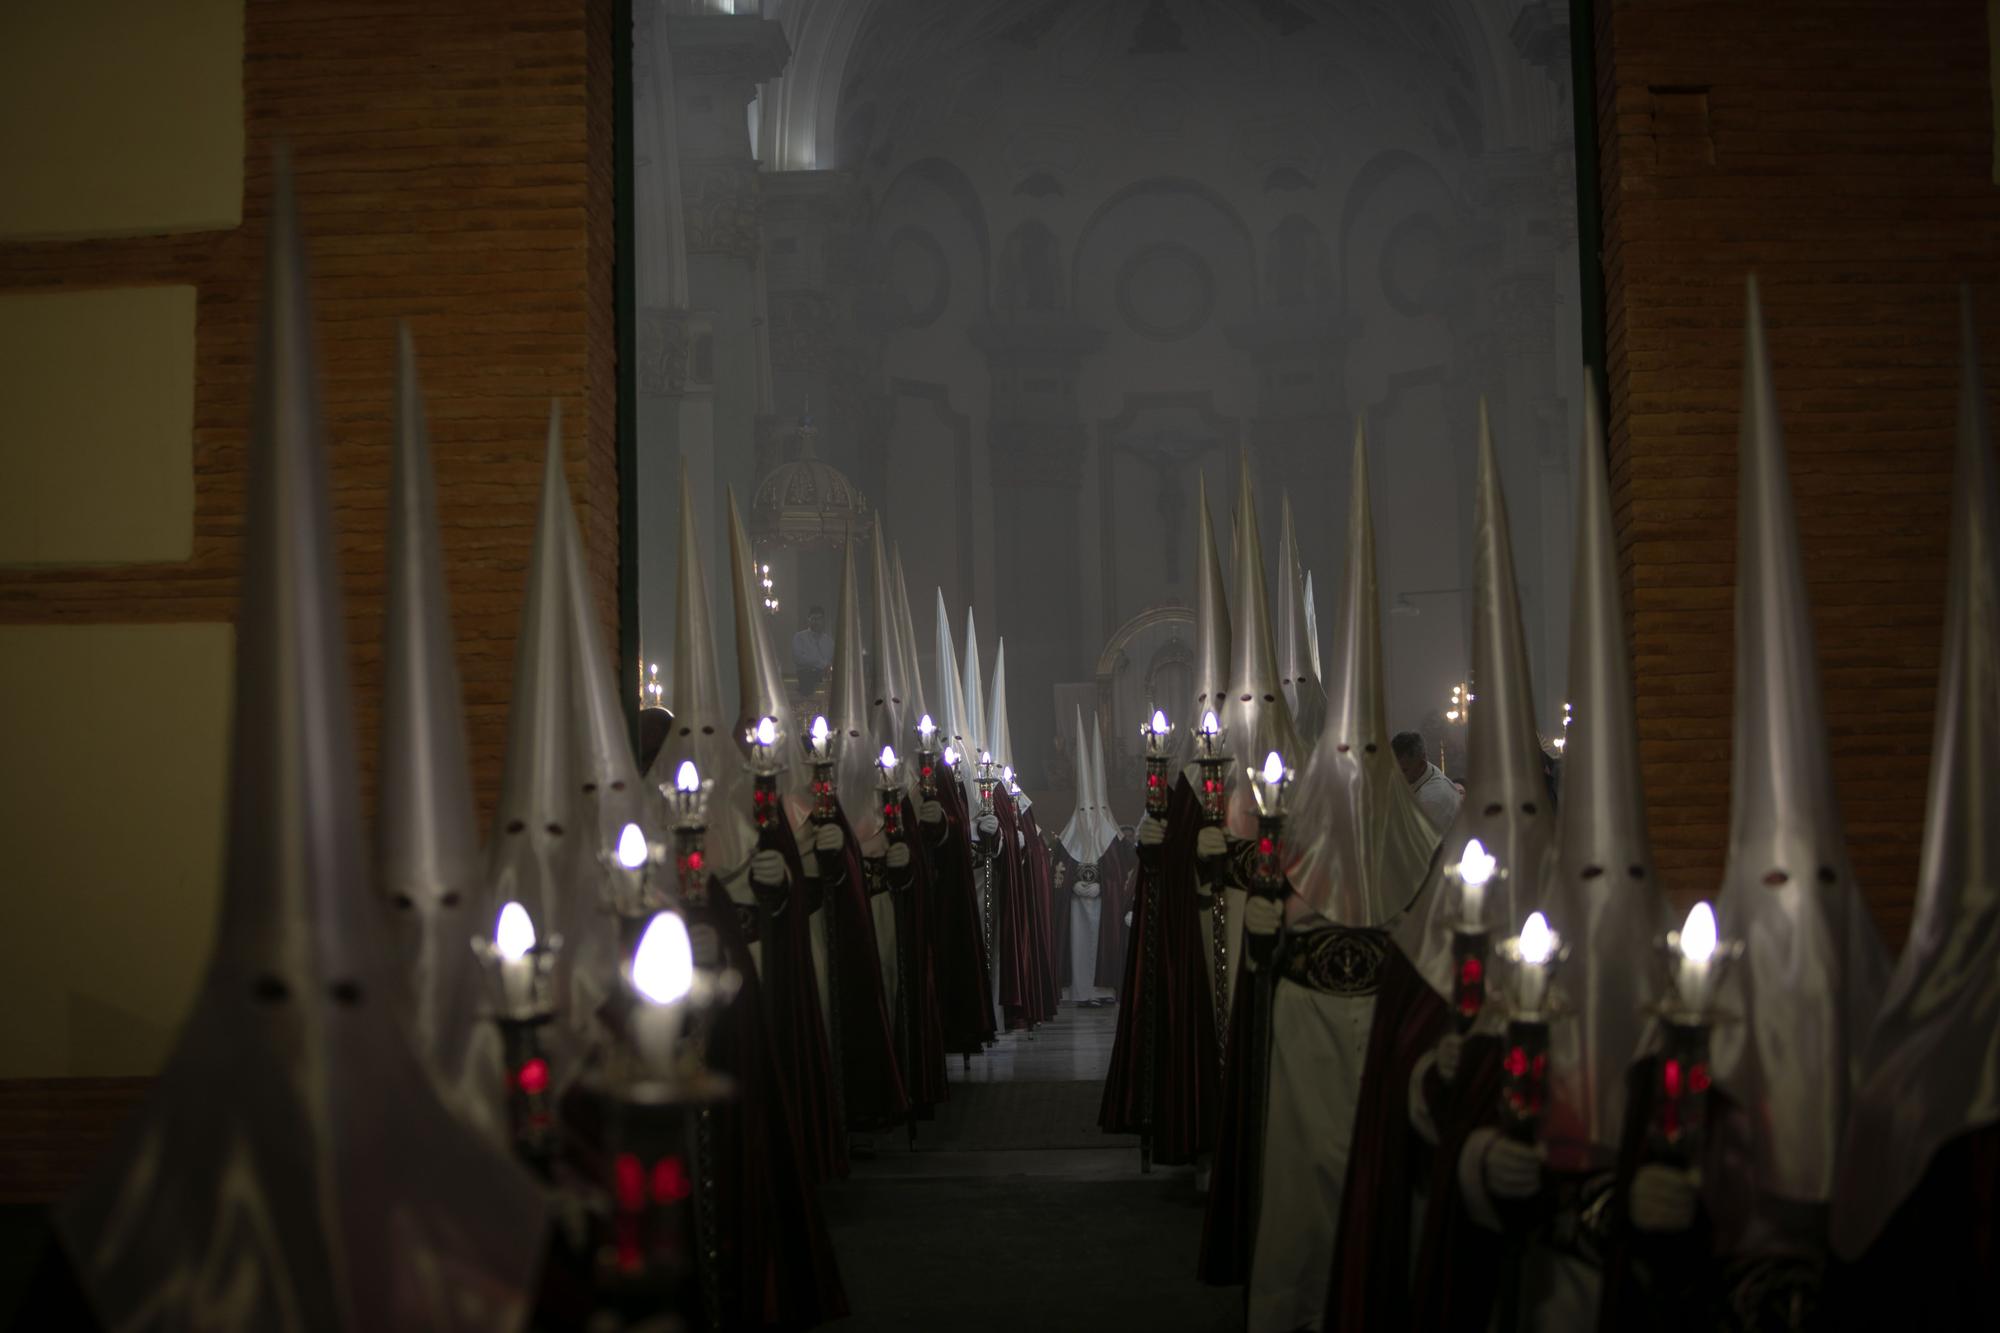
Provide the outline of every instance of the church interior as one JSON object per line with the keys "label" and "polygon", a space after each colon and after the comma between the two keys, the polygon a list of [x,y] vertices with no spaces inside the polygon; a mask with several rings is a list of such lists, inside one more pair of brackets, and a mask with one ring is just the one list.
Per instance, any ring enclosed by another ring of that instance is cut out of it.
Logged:
{"label": "church interior", "polygon": [[1962,1330],[2000,1318],[2000,459],[2000,0],[110,0],[0,8],[0,929],[0,1326],[26,1329],[933,1330]]}

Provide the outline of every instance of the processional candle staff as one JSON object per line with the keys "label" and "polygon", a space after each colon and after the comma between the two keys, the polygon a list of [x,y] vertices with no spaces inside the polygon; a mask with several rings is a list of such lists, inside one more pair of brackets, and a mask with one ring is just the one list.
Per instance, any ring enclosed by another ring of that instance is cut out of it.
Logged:
{"label": "processional candle staff", "polygon": [[[1157,1072],[1158,992],[1158,962],[1161,930],[1157,868],[1142,863],[1139,879],[1140,902],[1138,910],[1143,918],[1141,969],[1141,1075],[1140,1142],[1142,1172],[1151,1172]],[[1156,708],[1142,729],[1145,777],[1144,806],[1146,815],[1157,823],[1165,820],[1170,800],[1171,740],[1174,728],[1164,712]]]}
{"label": "processional candle staff", "polygon": [[675,847],[677,878],[682,898],[689,903],[702,903],[707,901],[707,872],[705,862],[705,806],[712,782],[702,779],[692,760],[684,760],[677,769],[673,796]]}
{"label": "processional candle staff", "polygon": [[1662,943],[1669,978],[1660,1008],[1662,1035],[1659,1094],[1650,1133],[1655,1154],[1686,1167],[1698,1161],[1706,1131],[1710,1085],[1709,1036],[1718,1014],[1714,999],[1720,979],[1742,952],[1742,941],[1721,941],[1711,904],[1701,900],[1691,909],[1680,930],[1669,932]]}
{"label": "processional candle staff", "polygon": [[605,1142],[609,1163],[610,1223],[598,1260],[599,1289],[619,1314],[656,1318],[666,1312],[687,1325],[697,1320],[714,1328],[720,1315],[719,1248],[714,1238],[712,1182],[702,1197],[699,1167],[698,1126],[707,1107],[728,1094],[727,1082],[707,1073],[682,1041],[690,1007],[698,1001],[698,980],[686,920],[672,910],[655,913],[646,923],[624,972],[630,1000],[626,1018],[627,1048],[604,1092]]}
{"label": "processional candle staff", "polygon": [[935,744],[937,729],[930,715],[926,713],[921,718],[916,728],[919,736],[919,744],[916,752],[919,795],[924,802],[934,801],[937,796],[936,769],[938,754]]}
{"label": "processional candle staff", "polygon": [[749,766],[752,777],[752,814],[755,825],[761,834],[767,833],[776,827],[783,814],[778,782],[785,766],[779,756],[782,737],[772,716],[764,716],[747,729],[746,738],[750,744],[752,757]]}
{"label": "processional candle staff", "polygon": [[[993,886],[993,865],[998,852],[997,839],[982,839],[975,843],[981,871],[981,893],[982,929],[986,955],[996,974],[999,966],[994,953],[995,942],[994,935],[995,908]],[[994,814],[993,789],[998,780],[990,752],[982,750],[979,754],[975,779],[979,797],[978,816],[982,820]]]}
{"label": "processional candle staff", "polygon": [[1201,798],[1205,822],[1211,825],[1222,824],[1226,817],[1226,774],[1232,758],[1225,750],[1225,736],[1216,714],[1210,710],[1203,713],[1198,731],[1198,752],[1196,758],[1202,782]]}
{"label": "processional candle staff", "polygon": [[502,1037],[503,1056],[508,1078],[508,1113],[512,1143],[523,1161],[545,1175],[552,1164],[556,1140],[551,1070],[541,1046],[539,1031],[554,1018],[549,975],[560,940],[538,941],[531,918],[520,902],[508,901],[498,915],[492,940],[474,939],[473,950],[485,966],[494,1003],[494,1021]]}
{"label": "processional candle staff", "polygon": [[903,790],[899,777],[900,760],[891,746],[884,745],[877,759],[878,780],[876,790],[882,821],[882,834],[891,842],[901,836],[901,806]]}
{"label": "processional candle staff", "polygon": [[815,823],[833,822],[838,816],[836,773],[838,737],[832,735],[824,715],[817,715],[812,721],[808,735],[802,737],[811,771],[811,787],[814,803],[811,817]]}
{"label": "processional candle staff", "polygon": [[1486,998],[1486,978],[1490,938],[1483,916],[1484,890],[1497,871],[1497,862],[1476,837],[1468,842],[1457,865],[1447,870],[1459,882],[1459,918],[1452,926],[1453,1008],[1456,1030],[1462,1035],[1470,1031],[1478,1019]]}
{"label": "processional candle staff", "polygon": [[[1250,890],[1255,894],[1275,900],[1282,898],[1285,890],[1284,857],[1284,836],[1287,819],[1286,794],[1295,776],[1294,771],[1286,766],[1280,753],[1274,750],[1269,752],[1261,769],[1250,769],[1251,788],[1258,810],[1258,838],[1251,867]],[[1275,946],[1276,935],[1264,937],[1257,965],[1262,968]]]}
{"label": "processional candle staff", "polygon": [[[1227,822],[1227,772],[1232,760],[1225,748],[1225,736],[1216,714],[1210,710],[1203,713],[1199,729],[1197,763],[1201,777],[1203,820],[1207,826],[1222,826]],[[1218,887],[1211,897],[1211,944],[1214,985],[1215,1026],[1218,1054],[1226,1066],[1226,1048],[1230,999],[1228,939],[1228,903],[1226,891]]]}
{"label": "processional candle staff", "polygon": [[1551,983],[1553,973],[1565,954],[1560,938],[1549,926],[1542,912],[1530,913],[1516,938],[1503,944],[1503,953],[1513,965],[1503,1062],[1501,1109],[1503,1128],[1513,1137],[1526,1143],[1535,1141],[1546,1102]]}

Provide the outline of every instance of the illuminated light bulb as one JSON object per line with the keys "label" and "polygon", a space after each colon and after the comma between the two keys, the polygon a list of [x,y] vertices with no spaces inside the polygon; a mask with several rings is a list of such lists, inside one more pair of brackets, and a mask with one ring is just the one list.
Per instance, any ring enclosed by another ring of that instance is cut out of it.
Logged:
{"label": "illuminated light bulb", "polygon": [[691,760],[683,760],[676,773],[675,786],[678,792],[692,794],[700,789],[700,780],[697,769]]}
{"label": "illuminated light bulb", "polygon": [[637,823],[628,822],[623,827],[617,846],[616,853],[619,864],[628,869],[638,869],[646,863],[649,853],[647,841]]}
{"label": "illuminated light bulb", "polygon": [[1446,712],[1445,716],[1448,721],[1454,722],[1458,720],[1459,712],[1455,709],[1451,709]]}
{"label": "illuminated light bulb", "polygon": [[829,736],[829,730],[827,722],[823,715],[817,715],[813,720],[810,730],[810,736],[816,748],[823,748]]}
{"label": "illuminated light bulb", "polygon": [[1497,860],[1487,853],[1479,839],[1470,840],[1462,853],[1457,872],[1461,882],[1460,912],[1461,920],[1467,928],[1476,930],[1481,927],[1484,889],[1497,869]]}
{"label": "illuminated light bulb", "polygon": [[1275,784],[1281,780],[1284,775],[1284,767],[1282,759],[1279,753],[1274,750],[1267,754],[1262,773],[1264,780],[1267,784]]}
{"label": "illuminated light bulb", "polygon": [[510,962],[522,959],[534,949],[537,937],[531,918],[524,907],[518,901],[508,901],[501,910],[496,924],[495,939],[495,950],[503,960]]}
{"label": "illuminated light bulb", "polygon": [[893,769],[899,761],[892,747],[885,745],[878,757],[878,767],[885,771]]}
{"label": "illuminated light bulb", "polygon": [[659,670],[658,663],[649,664],[649,675],[657,677]]}
{"label": "illuminated light bulb", "polygon": [[1698,901],[1689,912],[1679,937],[1679,947],[1684,960],[1691,963],[1706,964],[1712,959],[1718,943],[1717,928],[1713,911],[1707,901]]}
{"label": "illuminated light bulb", "polygon": [[922,739],[927,747],[937,727],[930,715],[926,713],[921,718],[917,728]]}
{"label": "illuminated light bulb", "polygon": [[942,753],[942,762],[948,767],[956,767],[960,758],[955,747],[947,745]]}
{"label": "illuminated light bulb", "polygon": [[754,736],[756,743],[762,746],[770,746],[776,743],[776,730],[775,721],[772,717],[766,716],[759,719],[755,729]]}
{"label": "illuminated light bulb", "polygon": [[983,765],[990,765],[992,762],[992,757],[989,751],[982,749],[979,755],[979,763]]}
{"label": "illuminated light bulb", "polygon": [[663,911],[654,915],[643,933],[632,962],[631,977],[634,988],[649,1002],[656,1005],[673,1004],[685,998],[692,991],[694,972],[690,939],[685,923],[676,912]]}
{"label": "illuminated light bulb", "polygon": [[1220,729],[1218,717],[1213,710],[1204,711],[1201,719],[1200,730],[1205,735],[1212,736],[1218,733]]}
{"label": "illuminated light bulb", "polygon": [[1530,914],[1523,926],[1519,938],[1518,945],[1521,961],[1529,966],[1538,967],[1545,965],[1553,954],[1555,943],[1555,938],[1543,913],[1537,911]]}

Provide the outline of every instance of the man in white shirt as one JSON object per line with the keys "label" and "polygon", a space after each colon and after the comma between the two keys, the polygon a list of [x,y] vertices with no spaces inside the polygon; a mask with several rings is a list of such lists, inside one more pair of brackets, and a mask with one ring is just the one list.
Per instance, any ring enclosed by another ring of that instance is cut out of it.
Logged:
{"label": "man in white shirt", "polygon": [[831,668],[833,657],[833,642],[825,627],[826,618],[823,607],[814,604],[808,611],[806,626],[792,636],[792,656],[800,696],[808,698],[816,694]]}
{"label": "man in white shirt", "polygon": [[1427,759],[1422,736],[1415,732],[1403,732],[1392,738],[1392,749],[1402,772],[1412,787],[1412,794],[1419,808],[1435,830],[1447,830],[1456,816],[1463,792],[1434,764]]}

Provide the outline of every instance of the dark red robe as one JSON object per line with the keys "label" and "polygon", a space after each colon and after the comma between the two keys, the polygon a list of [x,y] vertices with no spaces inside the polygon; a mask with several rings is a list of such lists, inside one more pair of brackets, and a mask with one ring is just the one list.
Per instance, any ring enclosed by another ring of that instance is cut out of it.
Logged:
{"label": "dark red robe", "polygon": [[1446,1085],[1433,1070],[1426,1079],[1426,1090],[1439,1139],[1432,1161],[1423,1233],[1419,1243],[1413,1298],[1417,1327],[1442,1333],[1485,1333],[1511,1265],[1518,1264],[1520,1239],[1543,1216],[1545,1200],[1493,1201],[1508,1230],[1504,1235],[1479,1226],[1467,1207],[1458,1178],[1460,1157],[1473,1131],[1498,1125],[1504,1042],[1496,1035],[1481,1033],[1463,1042],[1457,1077]]}
{"label": "dark red robe", "polygon": [[1205,1207],[1197,1276],[1205,1283],[1221,1286],[1245,1284],[1249,1281],[1258,1191],[1258,1175],[1262,1170],[1260,1133],[1248,1132],[1263,1100],[1253,1095],[1252,1069],[1261,1068],[1268,1079],[1269,1061],[1248,1059],[1255,1031],[1253,996],[1254,978],[1246,971],[1241,974],[1230,1017],[1230,1027],[1219,1097],[1216,1152]]}
{"label": "dark red robe", "polygon": [[1115,839],[1100,861],[1101,900],[1105,906],[1100,918],[1094,985],[1122,994],[1129,934],[1124,915],[1133,910],[1136,893],[1137,856],[1133,846],[1122,838]]}
{"label": "dark red robe", "polygon": [[690,926],[710,925],[720,941],[722,957],[743,979],[733,1000],[707,1021],[705,1058],[711,1069],[732,1079],[735,1097],[711,1113],[711,1142],[716,1171],[721,1321],[724,1328],[803,1328],[845,1316],[846,1298],[820,1208],[817,1186],[806,1166],[789,1078],[772,1041],[765,1001],[738,912],[718,882],[711,881],[707,902],[686,908]]}
{"label": "dark red robe", "polygon": [[997,849],[992,869],[994,889],[995,945],[999,969],[999,998],[1004,1026],[1009,1031],[1031,1027],[1038,1019],[1040,988],[1036,978],[1036,952],[1030,901],[1029,861],[1022,843],[1019,812],[1009,794],[996,787],[993,799],[995,817],[998,822]]}
{"label": "dark red robe", "polygon": [[1061,974],[1054,948],[1054,928],[1053,877],[1048,844],[1043,840],[1033,809],[1019,811],[1019,822],[1026,839],[1023,848],[1027,874],[1029,917],[1036,989],[1035,1023],[1045,1022],[1054,1018],[1058,1009],[1061,985]]}
{"label": "dark red robe", "polygon": [[1068,984],[1070,977],[1071,902],[1080,865],[1060,843],[1049,854],[1051,880],[1052,908],[1050,928],[1052,953],[1057,965],[1059,988]]}
{"label": "dark red robe", "polygon": [[849,1168],[845,1138],[832,1103],[832,1071],[810,937],[811,898],[819,886],[806,883],[796,836],[781,814],[760,837],[759,846],[778,850],[785,860],[790,882],[774,899],[762,923],[762,981],[772,1043],[781,1068],[787,1071],[795,1102],[805,1162],[817,1181],[846,1176]]}
{"label": "dark red robe", "polygon": [[1328,1333],[1404,1328],[1410,1326],[1410,1245],[1412,1192],[1429,1178],[1432,1155],[1428,1144],[1412,1129],[1409,1117],[1410,1078],[1416,1065],[1448,1030],[1449,1008],[1392,942],[1384,960],[1355,1116],[1353,1138],[1322,1328]]}
{"label": "dark red robe", "polygon": [[830,1024],[837,1021],[840,1085],[848,1128],[878,1128],[903,1121],[909,1107],[895,1047],[894,1028],[884,990],[880,959],[857,839],[843,811],[836,819],[846,838],[841,852],[834,856],[819,855],[827,925],[831,928],[832,1008]]}
{"label": "dark red robe", "polygon": [[996,1036],[989,967],[978,900],[978,874],[972,854],[971,825],[963,790],[954,777],[940,781],[938,800],[946,815],[943,827],[927,834],[931,839],[935,911],[930,921],[937,935],[934,944],[944,1049],[950,1054],[966,1056],[976,1054]]}
{"label": "dark red robe", "polygon": [[1856,1263],[1837,1267],[1829,1276],[1826,1303],[1829,1327],[1839,1333],[1884,1329],[1921,1333],[2000,1328],[2000,1173],[2000,1123],[1973,1130],[1949,1141],[1937,1151],[1921,1181],[1891,1216],[1873,1245]]}
{"label": "dark red robe", "polygon": [[1143,961],[1146,917],[1155,901],[1160,909],[1157,979],[1154,1158],[1165,1165],[1184,1164],[1214,1147],[1218,1107],[1219,1057],[1209,977],[1212,962],[1207,913],[1195,887],[1195,844],[1201,825],[1200,805],[1184,775],[1175,785],[1167,814],[1167,837],[1157,851],[1141,853],[1142,873],[1154,876],[1159,891],[1141,895],[1135,908],[1113,1050],[1100,1111],[1100,1126],[1111,1134],[1141,1133],[1144,1117],[1142,1018],[1149,1000],[1145,990]]}
{"label": "dark red robe", "polygon": [[[933,917],[937,910],[937,890],[931,855],[923,845],[915,804],[905,795],[902,813],[903,827],[911,845],[910,887],[899,895],[896,916],[900,984],[904,991],[905,1012],[897,1016],[899,1034],[915,1018],[915,1039],[912,1043],[905,1032],[898,1050],[903,1059],[906,1088],[918,1113],[925,1115],[948,1098],[943,1034],[936,974]],[[905,965],[914,973],[914,977],[901,975]]]}

